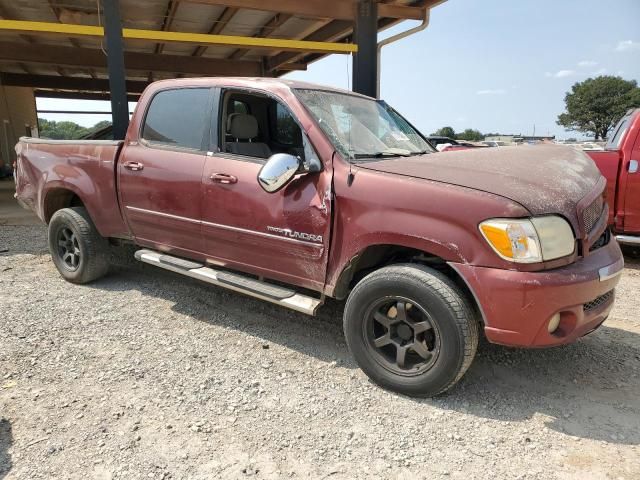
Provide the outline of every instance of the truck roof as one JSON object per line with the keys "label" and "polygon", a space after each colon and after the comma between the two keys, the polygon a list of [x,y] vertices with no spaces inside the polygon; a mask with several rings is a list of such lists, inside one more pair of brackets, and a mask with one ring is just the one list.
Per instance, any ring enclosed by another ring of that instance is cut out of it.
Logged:
{"label": "truck roof", "polygon": [[169,79],[156,81],[151,85],[174,86],[178,87],[181,86],[204,85],[216,86],[221,85],[243,87],[250,87],[266,89],[303,89],[320,90],[369,98],[371,98],[351,91],[331,86],[296,80],[278,78],[262,77],[189,77],[191,78]]}

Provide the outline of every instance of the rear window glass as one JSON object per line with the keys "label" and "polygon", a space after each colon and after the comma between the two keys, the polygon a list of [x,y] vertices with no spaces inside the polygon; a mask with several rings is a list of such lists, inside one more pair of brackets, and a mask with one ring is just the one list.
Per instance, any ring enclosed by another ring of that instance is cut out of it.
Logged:
{"label": "rear window glass", "polygon": [[209,90],[205,88],[192,88],[161,91],[154,96],[147,112],[142,134],[142,138],[152,143],[201,150],[207,114]]}
{"label": "rear window glass", "polygon": [[620,144],[629,125],[630,115],[627,115],[621,119],[614,129],[612,134],[609,139],[606,145],[606,150],[617,150],[620,148]]}
{"label": "rear window glass", "polygon": [[234,99],[231,104],[230,112],[228,113],[238,113],[249,114],[251,113],[249,107],[245,102],[238,100]]}

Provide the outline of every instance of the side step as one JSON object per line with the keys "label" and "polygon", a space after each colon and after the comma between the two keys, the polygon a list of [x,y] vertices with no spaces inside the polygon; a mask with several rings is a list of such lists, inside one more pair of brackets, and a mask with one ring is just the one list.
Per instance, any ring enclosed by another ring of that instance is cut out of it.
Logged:
{"label": "side step", "polygon": [[143,249],[135,252],[135,259],[150,264],[218,286],[242,293],[310,315],[314,315],[318,307],[323,303],[322,299],[315,298],[297,293],[293,290],[264,282],[239,274],[216,270],[199,263],[164,254],[159,252]]}

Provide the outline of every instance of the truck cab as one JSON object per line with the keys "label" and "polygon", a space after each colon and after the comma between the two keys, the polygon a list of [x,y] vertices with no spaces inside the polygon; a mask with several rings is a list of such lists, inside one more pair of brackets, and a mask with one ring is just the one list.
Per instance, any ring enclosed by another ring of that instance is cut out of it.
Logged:
{"label": "truck cab", "polygon": [[639,170],[640,154],[640,109],[632,109],[627,112],[615,127],[603,151],[588,151],[587,153],[594,161],[607,180],[606,198],[610,208],[610,219],[617,241],[624,245],[628,245],[637,249],[640,245],[640,174]]}

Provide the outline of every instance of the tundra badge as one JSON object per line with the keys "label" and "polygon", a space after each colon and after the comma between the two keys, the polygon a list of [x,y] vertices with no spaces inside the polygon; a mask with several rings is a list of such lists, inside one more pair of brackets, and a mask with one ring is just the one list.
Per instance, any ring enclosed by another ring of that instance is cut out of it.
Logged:
{"label": "tundra badge", "polygon": [[278,234],[282,236],[294,239],[298,239],[308,241],[322,243],[323,239],[321,235],[317,235],[301,232],[293,231],[290,229],[284,229],[279,227],[267,226],[267,230]]}

